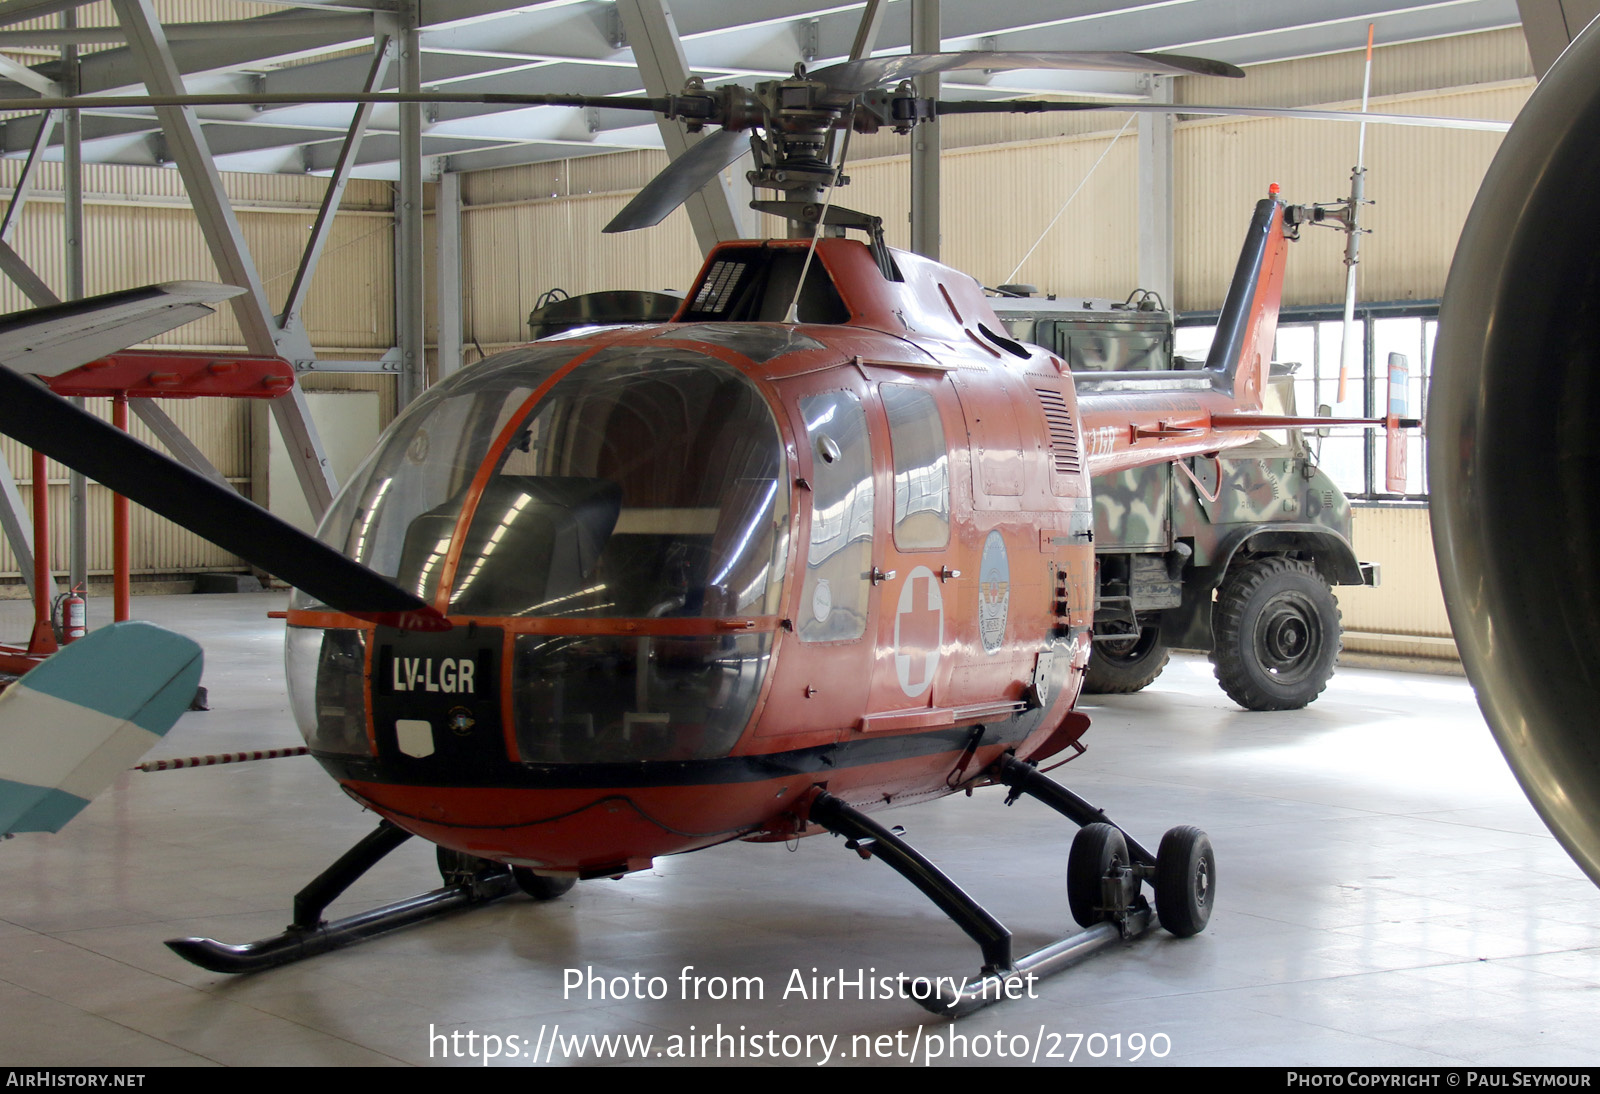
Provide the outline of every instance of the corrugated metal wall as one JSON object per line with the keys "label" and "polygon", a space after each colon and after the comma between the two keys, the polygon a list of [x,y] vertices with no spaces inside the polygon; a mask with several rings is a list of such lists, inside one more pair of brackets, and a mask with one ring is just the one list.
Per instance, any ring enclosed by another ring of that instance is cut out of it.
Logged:
{"label": "corrugated metal wall", "polygon": [[474,173],[464,177],[462,226],[464,277],[463,317],[469,338],[488,352],[528,340],[526,317],[541,294],[557,288],[576,294],[618,287],[683,290],[699,267],[700,255],[686,213],[676,212],[655,229],[623,235],[606,235],[601,230],[643,184],[667,163],[664,153],[632,152]]}
{"label": "corrugated metal wall", "polygon": [[1430,658],[1457,657],[1440,586],[1431,537],[1430,515],[1427,509],[1415,507],[1362,507],[1355,510],[1353,538],[1358,558],[1381,565],[1381,585],[1376,588],[1343,587],[1336,589],[1345,628],[1345,648],[1349,650]]}
{"label": "corrugated metal wall", "polygon": [[[1356,152],[1357,126],[1266,118],[1193,121],[1179,125],[1175,143],[1178,308],[1197,311],[1221,305],[1252,204],[1276,181],[1290,202],[1335,201],[1347,192]],[[1497,133],[1373,125],[1367,132],[1367,197],[1375,204],[1363,213],[1363,226],[1373,233],[1362,241],[1359,293],[1362,300],[1435,299],[1441,296],[1456,241],[1482,177],[1501,141]],[[1293,253],[1285,283],[1285,303],[1310,304],[1342,300],[1344,291],[1343,234],[1331,229],[1307,228]],[[1532,85],[1372,102],[1374,111],[1506,119],[1515,117]]]}
{"label": "corrugated metal wall", "polygon": [[[254,0],[152,0],[152,6],[159,20],[164,24],[187,22],[238,20],[293,8],[292,4],[259,3]],[[81,4],[77,9],[77,24],[81,27],[115,27],[118,22],[113,5],[107,0]],[[58,15],[51,14],[10,24],[8,28],[17,30],[50,29],[59,26]],[[84,50],[107,47],[88,46]]]}

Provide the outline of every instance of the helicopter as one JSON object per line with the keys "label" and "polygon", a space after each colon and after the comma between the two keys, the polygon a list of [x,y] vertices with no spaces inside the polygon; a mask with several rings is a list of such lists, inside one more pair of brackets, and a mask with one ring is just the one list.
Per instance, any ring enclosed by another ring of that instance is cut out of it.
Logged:
{"label": "helicopter", "polygon": [[[787,196],[753,206],[789,219],[791,239],[726,242],[712,251],[671,323],[565,334],[488,358],[427,391],[392,424],[311,537],[58,398],[32,377],[65,370],[192,317],[212,300],[192,284],[155,287],[0,318],[0,335],[50,331],[54,355],[9,354],[0,373],[0,429],[295,585],[286,623],[291,707],[314,757],[381,824],[294,897],[294,920],[282,934],[239,946],[191,937],[167,945],[211,971],[242,972],[284,964],[514,891],[552,900],[583,879],[624,876],[667,856],[738,840],[781,843],[827,831],[902,874],[980,946],[979,976],[906,984],[910,996],[941,1015],[967,1014],[1158,922],[1178,937],[1202,932],[1214,907],[1217,864],[1208,837],[1192,825],[1171,828],[1152,852],[1038,767],[1080,753],[1089,718],[1074,709],[1089,654],[1095,583],[1090,475],[1158,462],[1208,460],[1272,427],[1403,424],[1394,410],[1386,419],[1287,418],[1262,412],[1288,246],[1321,212],[1269,193],[1256,204],[1210,354],[1200,369],[1098,376],[1081,388],[1057,356],[1007,337],[978,281],[943,264],[886,246],[878,218],[833,205],[850,133],[925,121],[937,105],[880,83],[942,68],[1066,65],[1056,54],[885,57],[743,89],[697,89],[640,106],[721,128],[663,171],[612,223],[617,231],[656,223],[753,141],[757,182]],[[993,784],[1040,800],[1080,827],[1067,863],[1067,902],[1082,932],[1018,957],[1008,929],[873,812]],[[414,834],[437,845],[444,888],[329,923],[321,914],[357,878]],[[1232,75],[1213,61],[1139,54],[1071,58],[1072,62]]]}

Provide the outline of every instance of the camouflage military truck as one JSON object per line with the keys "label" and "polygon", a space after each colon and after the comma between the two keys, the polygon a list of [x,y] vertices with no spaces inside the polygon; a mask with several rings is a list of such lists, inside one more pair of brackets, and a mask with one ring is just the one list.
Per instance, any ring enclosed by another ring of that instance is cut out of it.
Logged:
{"label": "camouflage military truck", "polygon": [[[1377,584],[1377,566],[1358,562],[1350,543],[1351,513],[1345,494],[1316,467],[1301,432],[1271,431],[1214,461],[1202,458],[1100,476],[1093,480],[1098,579],[1094,643],[1084,689],[1097,693],[1130,693],[1144,688],[1162,672],[1172,648],[1207,651],[1224,692],[1252,711],[1298,709],[1315,700],[1331,675],[1341,644],[1340,614],[1330,585]],[[1125,373],[1195,369],[1203,363],[1174,356],[1174,319],[1148,296],[1144,304],[1020,297],[993,300],[1013,336],[1048,348],[1070,364],[1080,390],[1112,390]],[[1265,410],[1294,414],[1293,366],[1275,365]]]}

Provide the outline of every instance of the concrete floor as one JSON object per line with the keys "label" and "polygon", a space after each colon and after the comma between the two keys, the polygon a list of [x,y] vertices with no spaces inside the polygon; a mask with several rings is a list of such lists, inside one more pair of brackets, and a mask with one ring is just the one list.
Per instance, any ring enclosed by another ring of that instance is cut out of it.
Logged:
{"label": "concrete floor", "polygon": [[[1251,714],[1232,707],[1200,658],[1180,657],[1146,693],[1094,702],[1088,753],[1055,774],[1153,845],[1165,828],[1191,822],[1209,831],[1219,859],[1218,908],[1205,934],[1181,942],[1159,931],[1038,985],[1038,996],[993,1007],[952,1026],[897,997],[814,1001],[786,991],[794,975],[973,974],[977,948],[896,875],[824,836],[784,846],[736,844],[670,860],[620,881],[588,881],[551,905],[516,897],[290,967],[238,978],[208,973],[181,962],[160,941],[193,933],[238,942],[274,934],[288,921],[291,894],[373,825],[307,758],[161,773],[130,773],[59,835],[23,835],[0,846],[0,1064],[58,1065],[475,1063],[445,1056],[524,1038],[543,1063],[553,1041],[588,1035],[652,1035],[648,1059],[723,1033],[722,1053],[793,1052],[795,1062],[860,1062],[870,1047],[896,1059],[1008,1053],[1047,1063],[1318,1064],[1600,1064],[1588,1016],[1600,1000],[1600,896],[1545,831],[1510,778],[1463,679],[1342,670],[1313,708],[1288,714]],[[1062,878],[1072,827],[1028,800],[1007,810],[993,789],[885,815],[1013,929],[1021,953],[1070,930]],[[186,715],[153,757],[299,744],[283,693],[279,625],[265,619],[282,595],[139,598],[135,614],[182,629],[205,644],[212,711]],[[338,915],[436,886],[429,848],[406,845],[333,907]],[[662,1000],[563,998],[564,979],[589,973],[608,977],[661,976]],[[766,997],[754,1002],[684,1000],[682,969],[694,976],[756,978]]]}

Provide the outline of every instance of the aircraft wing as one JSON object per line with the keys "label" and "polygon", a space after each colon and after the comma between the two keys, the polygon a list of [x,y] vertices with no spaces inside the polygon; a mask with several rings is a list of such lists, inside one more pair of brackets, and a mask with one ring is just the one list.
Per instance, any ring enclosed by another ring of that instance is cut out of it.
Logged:
{"label": "aircraft wing", "polygon": [[19,372],[42,376],[58,375],[214,312],[210,305],[243,293],[243,288],[202,282],[169,282],[0,316],[0,364]]}
{"label": "aircraft wing", "polygon": [[57,831],[165,735],[193,700],[201,677],[202,650],[193,640],[142,621],[114,623],[66,646],[0,693],[0,832]]}

